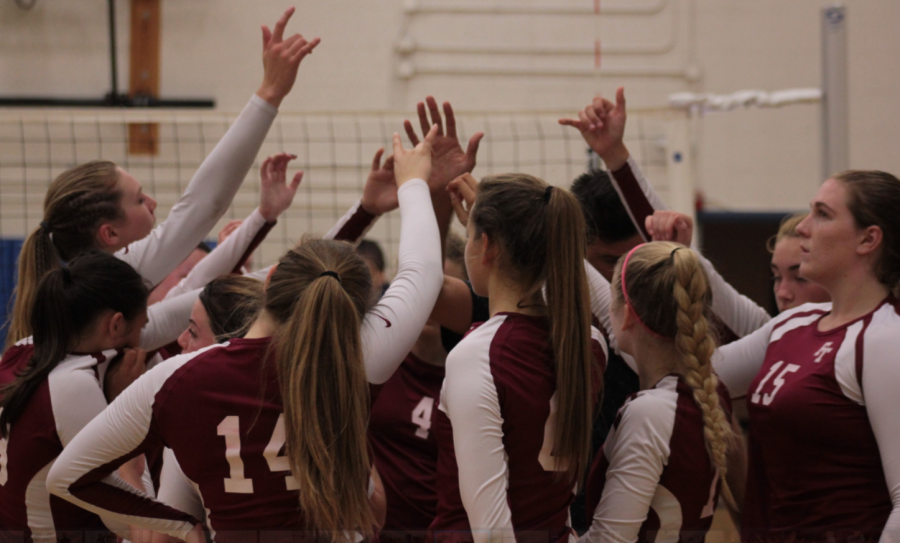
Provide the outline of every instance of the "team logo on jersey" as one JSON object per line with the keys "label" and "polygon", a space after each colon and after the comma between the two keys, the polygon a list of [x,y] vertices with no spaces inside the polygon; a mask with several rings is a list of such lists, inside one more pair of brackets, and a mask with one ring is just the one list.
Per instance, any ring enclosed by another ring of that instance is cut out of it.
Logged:
{"label": "team logo on jersey", "polygon": [[814,363],[820,363],[825,356],[833,351],[833,342],[829,341],[824,344],[815,354]]}

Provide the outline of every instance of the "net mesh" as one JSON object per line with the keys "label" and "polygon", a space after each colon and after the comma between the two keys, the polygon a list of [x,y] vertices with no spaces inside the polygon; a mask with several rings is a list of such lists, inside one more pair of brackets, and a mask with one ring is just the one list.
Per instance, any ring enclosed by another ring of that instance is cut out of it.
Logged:
{"label": "net mesh", "polygon": [[[66,169],[89,160],[112,160],[131,173],[158,202],[157,220],[164,219],[200,165],[236,118],[237,113],[166,111],[50,110],[9,110],[0,114],[0,236],[7,248],[0,259],[8,283],[19,242],[41,222],[43,198],[51,181]],[[255,163],[228,212],[209,236],[211,240],[228,221],[247,217],[259,203],[259,166],[265,157],[283,151],[298,155],[288,173],[301,169],[307,172],[293,204],[254,255],[252,268],[270,264],[305,234],[325,233],[360,196],[374,154],[379,147],[389,148],[392,133],[402,130],[403,113],[345,113],[281,114],[275,121]],[[528,112],[499,114],[457,113],[457,124],[463,146],[471,134],[484,130],[475,176],[515,171],[533,174],[553,184],[566,187],[591,164],[591,156],[577,131],[557,125],[557,119],[569,112]],[[676,112],[630,110],[626,143],[665,200],[670,196],[667,168],[667,124],[685,121],[684,115]],[[395,268],[400,219],[396,211],[382,218],[368,236],[383,246],[389,273]],[[128,123],[157,123],[158,127],[158,154],[151,156],[129,155]]]}

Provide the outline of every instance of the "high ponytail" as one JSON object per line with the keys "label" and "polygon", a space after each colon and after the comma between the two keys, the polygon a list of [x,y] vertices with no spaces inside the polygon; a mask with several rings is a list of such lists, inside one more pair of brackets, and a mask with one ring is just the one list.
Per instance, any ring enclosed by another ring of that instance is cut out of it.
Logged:
{"label": "high ponytail", "polygon": [[596,368],[591,349],[589,291],[584,267],[585,227],[583,215],[575,197],[565,189],[550,186],[542,180],[523,174],[507,174],[487,177],[481,182],[470,219],[475,226],[476,234],[486,233],[502,247],[500,264],[505,274],[518,283],[529,287],[519,306],[527,303],[546,287],[547,312],[551,325],[550,340],[556,372],[557,405],[553,456],[559,473],[573,482],[580,477],[589,463],[593,412],[592,387],[595,382],[602,388],[602,373]]}
{"label": "high ponytail", "polygon": [[75,258],[67,267],[58,267],[44,276],[34,294],[34,304],[30,322],[33,333],[34,352],[26,367],[13,382],[0,389],[0,437],[8,437],[9,425],[15,422],[24,410],[32,394],[58,364],[65,358],[79,338],[86,334],[105,311],[121,312],[126,321],[131,322],[146,308],[148,291],[141,277],[131,266],[112,255],[97,251],[92,251]]}
{"label": "high ponytail", "polygon": [[283,257],[271,278],[266,293],[266,311],[280,322],[275,339],[276,359],[286,423],[286,451],[292,473],[298,482],[301,508],[308,529],[331,541],[342,540],[348,531],[358,531],[368,538],[374,535],[376,520],[369,504],[367,489],[371,468],[366,441],[369,401],[367,380],[364,367],[360,328],[366,311],[371,282],[368,270],[351,245],[341,242],[316,240],[306,242]]}
{"label": "high ponytail", "polygon": [[590,430],[593,416],[592,388],[595,377],[602,380],[602,372],[592,372],[590,292],[584,267],[585,229],[584,219],[577,200],[563,188],[548,189],[550,195],[547,213],[546,296],[551,327],[551,338],[556,362],[557,416],[554,449],[554,456],[565,460],[566,476],[576,480],[590,462],[591,444]]}
{"label": "high ponytail", "polygon": [[[715,337],[709,321],[712,293],[708,278],[697,254],[688,248],[673,242],[651,242],[635,248],[616,268],[612,284],[618,304],[631,306],[643,325],[657,337],[673,340],[680,356],[677,369],[692,390],[694,398],[702,413],[704,442],[712,464],[719,471],[724,499],[733,505],[734,500],[725,478],[728,470],[727,455],[736,439],[717,392],[718,380],[713,370],[711,359],[716,347]],[[623,291],[623,282],[628,295],[627,300]]]}
{"label": "high ponytail", "polygon": [[38,284],[45,274],[60,267],[60,260],[67,261],[84,252],[96,247],[97,228],[104,222],[116,220],[122,216],[121,203],[121,191],[117,188],[118,174],[115,163],[105,161],[94,161],[73,168],[59,175],[50,186],[44,200],[44,213],[41,225],[27,237],[19,256],[17,285],[15,289],[15,301],[11,314],[5,345],[6,350],[20,340],[32,335],[31,323],[31,312]]}

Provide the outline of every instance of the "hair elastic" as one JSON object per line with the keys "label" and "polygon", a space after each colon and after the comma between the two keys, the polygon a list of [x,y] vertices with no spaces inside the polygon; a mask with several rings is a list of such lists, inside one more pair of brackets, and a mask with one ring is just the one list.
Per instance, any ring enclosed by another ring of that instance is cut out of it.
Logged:
{"label": "hair elastic", "polygon": [[627,307],[629,307],[640,325],[652,335],[661,339],[666,339],[660,334],[651,329],[643,322],[632,304],[627,292],[626,285],[626,271],[629,260],[636,250],[647,244],[643,243],[636,246],[626,255],[620,273],[621,288]]}
{"label": "hair elastic", "polygon": [[328,276],[335,278],[339,283],[339,284],[343,284],[339,276],[336,272],[332,271],[325,271],[321,273],[319,277]]}
{"label": "hair elastic", "polygon": [[685,247],[678,247],[674,249],[673,249],[670,254],[670,260],[674,261],[674,256],[677,251],[683,249],[685,249]]}
{"label": "hair elastic", "polygon": [[551,185],[546,188],[546,189],[543,196],[543,202],[547,204],[550,200],[552,196],[553,189],[556,188],[552,185]]}
{"label": "hair elastic", "polygon": [[40,228],[41,228],[48,233],[50,233],[50,228],[48,222],[44,220],[43,219],[40,223]]}

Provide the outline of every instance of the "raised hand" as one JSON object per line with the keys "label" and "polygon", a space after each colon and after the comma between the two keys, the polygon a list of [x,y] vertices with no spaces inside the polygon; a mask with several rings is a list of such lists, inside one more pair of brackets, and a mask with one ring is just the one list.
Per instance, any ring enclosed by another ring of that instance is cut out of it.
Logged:
{"label": "raised hand", "polygon": [[595,97],[591,104],[578,113],[578,119],[568,118],[559,119],[559,124],[573,127],[579,130],[582,136],[590,147],[604,162],[609,170],[614,171],[622,167],[630,156],[623,142],[626,119],[626,105],[623,87],[618,87],[616,94],[616,100],[615,104],[599,96]]}
{"label": "raised hand", "polygon": [[[442,190],[455,178],[465,173],[471,173],[475,167],[477,152],[484,133],[478,132],[470,138],[466,152],[462,150],[457,134],[455,117],[452,107],[448,101],[443,103],[444,116],[446,117],[446,134],[444,131],[443,120],[436,101],[433,96],[427,96],[426,103],[418,102],[417,111],[423,135],[433,126],[437,125],[437,134],[433,144],[433,156],[431,176],[426,180],[433,191]],[[414,146],[419,143],[419,139],[410,120],[405,120],[404,127],[407,135]],[[431,115],[431,122],[428,118],[429,110]]]}
{"label": "raised hand", "polygon": [[688,215],[674,211],[666,210],[659,210],[652,215],[645,218],[645,227],[653,241],[674,241],[686,246],[690,246],[693,232],[693,219]]}
{"label": "raised hand", "polygon": [[292,7],[287,9],[271,31],[266,25],[262,25],[264,78],[257,94],[276,108],[280,106],[283,99],[291,90],[296,79],[299,66],[304,57],[312,52],[320,42],[319,37],[308,41],[300,34],[295,34],[287,38],[283,37],[285,28],[296,8]]}
{"label": "raised hand", "polygon": [[447,187],[453,207],[458,219],[463,226],[467,226],[468,221],[471,210],[478,192],[478,180],[470,174],[466,173],[454,179]]}
{"label": "raised hand", "polygon": [[382,166],[381,159],[385,151],[381,147],[376,153],[373,159],[372,166],[365,184],[361,204],[364,210],[374,215],[380,215],[392,211],[398,207],[397,184],[395,180],[393,155],[387,157]]}
{"label": "raised hand", "polygon": [[302,180],[304,172],[300,171],[294,176],[289,186],[286,181],[286,172],[288,163],[296,158],[296,155],[285,153],[278,154],[268,157],[261,166],[260,199],[259,211],[268,223],[275,222],[282,212],[290,207],[297,190]]}
{"label": "raised hand", "polygon": [[432,146],[437,136],[438,126],[434,124],[428,132],[423,142],[417,143],[413,149],[404,151],[399,133],[394,133],[393,138],[394,160],[394,167],[396,183],[398,188],[412,179],[429,179],[432,167]]}
{"label": "raised hand", "polygon": [[146,352],[142,349],[128,349],[126,348],[118,361],[113,361],[107,370],[104,380],[104,392],[108,402],[112,402],[116,397],[142,375],[146,370]]}

